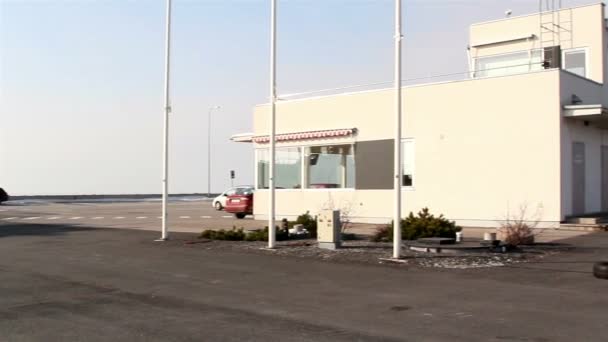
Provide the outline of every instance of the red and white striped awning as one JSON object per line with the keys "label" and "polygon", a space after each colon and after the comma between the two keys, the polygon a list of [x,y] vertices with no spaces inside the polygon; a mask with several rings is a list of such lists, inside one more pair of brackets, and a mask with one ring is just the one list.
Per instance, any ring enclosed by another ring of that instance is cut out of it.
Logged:
{"label": "red and white striped awning", "polygon": [[[356,128],[350,128],[348,129],[338,129],[326,130],[312,131],[292,133],[280,134],[276,134],[276,142],[297,141],[305,140],[322,139],[333,138],[346,137],[351,136],[356,133]],[[269,143],[270,139],[268,135],[263,136],[256,136],[252,138],[252,141],[256,143]]]}

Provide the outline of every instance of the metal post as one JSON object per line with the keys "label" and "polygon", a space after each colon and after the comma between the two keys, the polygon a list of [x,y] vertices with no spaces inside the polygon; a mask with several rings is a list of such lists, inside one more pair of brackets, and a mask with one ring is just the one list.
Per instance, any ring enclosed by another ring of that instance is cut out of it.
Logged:
{"label": "metal post", "polygon": [[211,179],[211,114],[214,108],[210,108],[208,114],[208,152],[207,150],[208,158],[207,167],[208,171],[207,178],[207,194],[210,199],[211,195],[211,191],[210,189]]}
{"label": "metal post", "polygon": [[171,0],[166,0],[166,22],[165,67],[164,111],[163,146],[163,172],[162,185],[163,189],[162,204],[162,234],[160,240],[163,241],[168,239],[168,232],[167,221],[168,215],[167,211],[168,193],[168,174],[169,169],[168,165],[169,129],[169,115],[171,111],[170,98],[170,61],[171,11]]}
{"label": "metal post", "polygon": [[402,236],[400,227],[401,215],[401,189],[402,185],[401,150],[401,131],[402,120],[401,116],[402,112],[401,93],[401,42],[402,38],[401,29],[401,0],[395,0],[395,64],[394,75],[395,97],[395,121],[394,162],[394,215],[393,258],[400,258],[401,246],[401,240]]}
{"label": "metal post", "polygon": [[207,168],[208,168],[207,181],[207,195],[210,199],[211,195],[211,187],[210,189],[211,183],[211,115],[214,109],[218,109],[218,110],[222,107],[220,106],[216,106],[209,108],[208,115],[208,143],[207,145],[208,149],[207,153],[208,157]]}
{"label": "metal post", "polygon": [[269,231],[268,238],[268,248],[275,248],[276,239],[275,218],[275,182],[274,178],[275,172],[275,147],[276,119],[275,121],[276,113],[276,0],[271,0],[271,25],[270,32],[271,36],[270,57],[270,108],[270,135],[269,172],[269,208],[268,227]]}

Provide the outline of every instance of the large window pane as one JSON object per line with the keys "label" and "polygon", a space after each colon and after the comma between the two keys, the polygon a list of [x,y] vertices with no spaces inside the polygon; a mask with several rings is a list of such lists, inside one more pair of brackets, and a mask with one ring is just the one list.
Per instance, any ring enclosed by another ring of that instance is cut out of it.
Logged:
{"label": "large window pane", "polygon": [[414,168],[414,142],[412,139],[402,140],[402,172],[403,176],[402,181],[402,186],[413,186]]}
{"label": "large window pane", "polygon": [[[275,188],[280,189],[288,189],[301,188],[301,149],[293,146],[288,148],[276,148],[275,169]],[[261,149],[257,151],[258,185],[258,189],[265,189],[269,188],[269,149]]]}
{"label": "large window pane", "polygon": [[586,77],[586,52],[583,50],[577,50],[575,51],[566,51],[564,54],[564,69],[568,71],[583,77]]}
{"label": "large window pane", "polygon": [[331,145],[329,146],[321,146],[309,147],[306,154],[307,168],[306,172],[308,181],[307,188],[354,188],[355,182],[355,170],[354,149],[353,145]]}
{"label": "large window pane", "polygon": [[502,76],[541,70],[542,54],[540,50],[535,50],[530,53],[529,51],[523,51],[509,54],[476,58],[475,63],[475,77],[481,77]]}

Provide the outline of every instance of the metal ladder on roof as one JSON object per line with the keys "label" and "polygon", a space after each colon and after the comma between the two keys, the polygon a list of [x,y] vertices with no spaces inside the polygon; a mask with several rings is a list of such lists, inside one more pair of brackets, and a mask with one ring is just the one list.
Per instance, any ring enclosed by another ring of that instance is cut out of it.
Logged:
{"label": "metal ladder on roof", "polygon": [[539,19],[540,23],[539,28],[539,45],[541,50],[547,47],[561,46],[562,49],[569,49],[573,48],[573,18],[572,9],[562,9],[562,0],[539,0]]}

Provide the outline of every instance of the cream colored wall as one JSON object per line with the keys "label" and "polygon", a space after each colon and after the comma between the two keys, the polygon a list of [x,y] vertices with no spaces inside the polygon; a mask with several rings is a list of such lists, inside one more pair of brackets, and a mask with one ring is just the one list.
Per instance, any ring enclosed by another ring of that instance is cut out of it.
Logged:
{"label": "cream colored wall", "polygon": [[608,146],[608,130],[602,130],[592,126],[585,126],[583,120],[576,120],[569,118],[563,118],[562,129],[562,157],[563,155],[562,174],[563,175],[562,184],[563,215],[567,216],[572,214],[572,142],[581,142],[585,144],[585,209],[587,213],[601,212],[601,145]]}
{"label": "cream colored wall", "polygon": [[[585,177],[586,189],[585,202],[586,212],[593,213],[601,210],[601,191],[600,187],[601,181],[601,145],[608,146],[608,130],[602,130],[593,125],[585,126],[583,120],[570,118],[562,118],[562,143],[561,147],[562,153],[562,212],[564,217],[572,214],[572,142],[581,142],[585,143]],[[576,94],[586,104],[602,104],[608,107],[608,98],[606,91],[607,87],[566,72],[561,72],[560,77],[561,106],[571,105],[571,95]]]}
{"label": "cream colored wall", "polygon": [[602,84],[596,83],[574,74],[565,71],[561,71],[561,83],[560,81],[561,103],[563,105],[572,105],[572,95],[574,94],[582,100],[582,104],[588,104],[586,105],[608,103],[608,99],[604,96],[606,88]]}
{"label": "cream colored wall", "polygon": [[603,101],[604,106],[608,107],[608,20],[604,13],[604,23],[605,27],[603,33],[604,60],[604,88],[603,86],[604,93],[604,97],[603,95],[604,103]]}
{"label": "cream colored wall", "polygon": [[406,121],[405,131],[416,138],[416,191],[405,195],[418,208],[425,206],[439,210],[451,219],[489,221],[503,218],[507,211],[517,212],[521,205],[542,206],[542,221],[560,221],[560,155],[559,151],[560,131],[558,71],[547,71],[517,76],[494,78],[434,86],[413,88],[405,93]]}
{"label": "cream colored wall", "polygon": [[[358,128],[357,141],[375,140],[387,138],[386,132],[391,130],[392,122],[383,119],[385,115],[393,106],[390,92],[371,91],[367,92],[347,94],[301,100],[279,101],[276,108],[277,117],[276,122],[276,134],[328,129]],[[254,134],[259,135],[268,134],[268,122],[269,105],[261,105],[254,108]],[[327,139],[331,141],[343,141],[349,139]]]}
{"label": "cream colored wall", "polygon": [[[561,220],[560,173],[560,127],[559,70],[551,70],[528,74],[404,88],[404,137],[415,137],[415,168],[414,189],[404,190],[404,212],[417,211],[427,205],[434,213],[442,213],[464,225],[493,226],[509,211],[516,212],[520,205],[527,204],[534,210],[537,205],[542,207],[542,220],[553,224]],[[350,140],[360,141],[392,138],[393,133],[392,91],[379,91],[286,102],[278,105],[277,120],[278,133],[335,128],[356,127],[360,132]],[[392,204],[391,190],[304,190],[277,190],[277,217],[295,216],[309,210],[314,213],[332,196],[335,207],[351,206],[357,221],[386,222],[390,220]],[[268,106],[258,106],[255,111],[255,135],[266,135]],[[267,191],[261,190],[256,193],[254,213],[259,219],[267,216]]]}
{"label": "cream colored wall", "polygon": [[[605,34],[604,5],[600,3],[592,5],[584,6],[560,11],[561,20],[564,27],[568,27],[570,19],[570,12],[572,16],[572,40],[567,39],[567,34],[562,33],[562,49],[579,48],[585,47],[589,49],[590,78],[599,83],[604,83],[605,57],[606,53]],[[470,45],[472,46],[479,43],[504,40],[516,37],[527,36],[534,34],[536,38],[531,40],[489,45],[471,49],[471,58],[527,50],[540,47],[539,35],[540,29],[540,18],[538,14],[530,15],[471,25],[470,30]]]}

